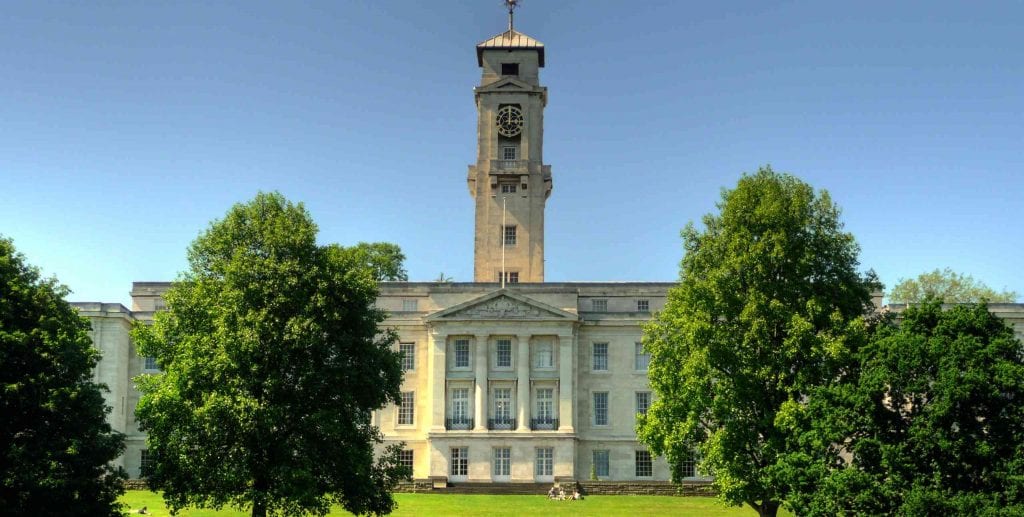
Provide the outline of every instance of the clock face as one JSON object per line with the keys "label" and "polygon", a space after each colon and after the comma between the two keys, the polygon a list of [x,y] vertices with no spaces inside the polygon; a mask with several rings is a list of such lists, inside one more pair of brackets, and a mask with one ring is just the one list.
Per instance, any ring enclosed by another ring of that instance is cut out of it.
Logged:
{"label": "clock face", "polygon": [[520,109],[516,106],[502,106],[498,112],[496,120],[498,131],[502,136],[511,137],[515,136],[521,133],[523,126],[524,118]]}

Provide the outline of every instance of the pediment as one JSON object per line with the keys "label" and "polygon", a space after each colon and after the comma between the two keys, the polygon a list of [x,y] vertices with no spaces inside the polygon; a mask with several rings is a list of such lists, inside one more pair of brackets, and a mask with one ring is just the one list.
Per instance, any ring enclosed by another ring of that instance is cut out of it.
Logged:
{"label": "pediment", "polygon": [[489,92],[535,92],[540,90],[540,87],[535,86],[513,77],[504,77],[494,82],[484,86],[476,87],[476,93]]}
{"label": "pediment", "polygon": [[495,321],[521,320],[538,321],[578,321],[577,315],[512,292],[505,288],[435,313],[427,317],[427,322],[480,320]]}

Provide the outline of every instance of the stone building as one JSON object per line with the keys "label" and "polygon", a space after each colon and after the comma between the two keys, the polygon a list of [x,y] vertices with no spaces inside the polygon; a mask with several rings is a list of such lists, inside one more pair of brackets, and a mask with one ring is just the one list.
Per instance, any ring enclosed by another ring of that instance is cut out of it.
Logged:
{"label": "stone building", "polygon": [[[652,399],[646,373],[649,358],[640,345],[642,324],[663,307],[671,283],[544,283],[544,210],[553,187],[551,167],[543,163],[543,117],[548,95],[539,78],[545,63],[545,45],[512,28],[508,30],[476,45],[477,63],[483,74],[474,94],[478,113],[476,162],[469,166],[467,185],[476,207],[474,283],[391,282],[382,284],[377,305],[390,315],[385,325],[397,329],[400,340],[394,346],[405,353],[401,405],[376,411],[373,417],[388,442],[404,441],[403,460],[413,467],[414,478],[450,482],[549,482],[556,479],[588,479],[593,471],[600,479],[616,481],[668,481],[670,469],[662,458],[653,458],[635,436],[635,415],[646,410]],[[93,339],[104,355],[95,376],[111,388],[107,396],[113,428],[127,435],[127,451],[119,461],[136,478],[147,459],[144,434],[137,429],[133,409],[140,398],[131,378],[158,369],[152,358],[138,357],[128,332],[133,321],[147,322],[164,306],[161,297],[169,282],[135,282],[131,290],[132,308],[106,303],[75,303],[93,323]],[[1024,309],[1018,305],[997,306],[1002,316],[1024,322]],[[691,466],[683,471],[695,480],[701,475]]]}

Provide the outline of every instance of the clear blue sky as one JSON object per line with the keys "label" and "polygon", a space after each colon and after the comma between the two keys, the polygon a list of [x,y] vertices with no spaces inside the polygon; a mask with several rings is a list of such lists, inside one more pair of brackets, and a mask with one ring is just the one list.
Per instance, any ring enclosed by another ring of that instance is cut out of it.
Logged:
{"label": "clear blue sky", "polygon": [[[505,29],[506,20],[499,0],[453,2],[390,1],[294,2],[13,2],[5,5],[0,27],[0,228],[35,265],[73,288],[70,300],[129,303],[131,281],[172,280],[185,266],[185,248],[210,221],[261,190],[276,190],[306,205],[320,226],[322,242],[392,241],[403,246],[412,280],[432,280],[442,271],[460,281],[472,280],[473,203],[465,187],[466,165],[475,160],[475,44]],[[1022,202],[1024,195],[1024,7],[1020,2],[730,2],[526,0],[517,15],[517,28],[547,44],[547,65],[540,80],[549,88],[544,159],[553,167],[554,189],[547,208],[547,281],[676,280],[682,251],[679,229],[714,209],[722,189],[765,163],[830,191],[862,248],[861,265],[875,269],[886,284],[946,265],[1024,295]]]}

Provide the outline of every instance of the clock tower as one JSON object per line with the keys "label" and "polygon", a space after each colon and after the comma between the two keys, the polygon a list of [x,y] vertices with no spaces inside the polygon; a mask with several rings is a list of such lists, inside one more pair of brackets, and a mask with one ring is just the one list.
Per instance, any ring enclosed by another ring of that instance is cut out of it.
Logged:
{"label": "clock tower", "polygon": [[544,282],[544,213],[546,201],[552,190],[551,166],[543,164],[543,113],[547,100],[547,89],[539,84],[539,69],[545,66],[544,44],[513,29],[512,13],[517,1],[507,0],[509,8],[509,29],[477,45],[476,52],[482,75],[480,85],[474,89],[478,114],[476,163],[469,166],[467,182],[470,194],[476,200],[475,225],[474,282]]}

